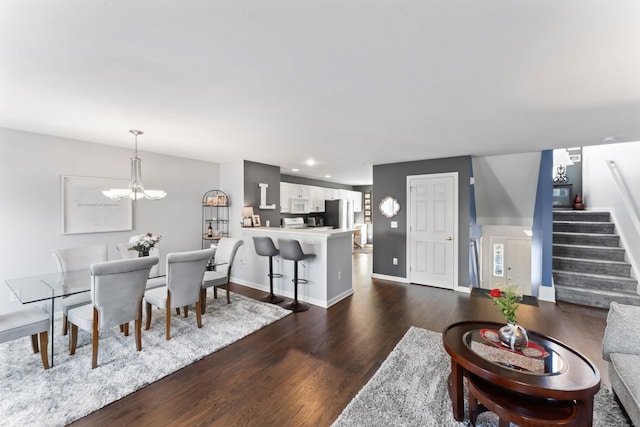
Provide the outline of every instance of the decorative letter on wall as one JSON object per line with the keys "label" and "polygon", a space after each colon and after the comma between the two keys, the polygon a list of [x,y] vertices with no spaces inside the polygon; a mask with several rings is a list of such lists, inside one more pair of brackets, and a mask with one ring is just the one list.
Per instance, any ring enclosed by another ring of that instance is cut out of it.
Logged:
{"label": "decorative letter on wall", "polygon": [[276,205],[275,204],[269,205],[266,204],[267,196],[267,189],[269,185],[265,183],[259,183],[260,191],[260,203],[259,208],[262,209],[275,209]]}

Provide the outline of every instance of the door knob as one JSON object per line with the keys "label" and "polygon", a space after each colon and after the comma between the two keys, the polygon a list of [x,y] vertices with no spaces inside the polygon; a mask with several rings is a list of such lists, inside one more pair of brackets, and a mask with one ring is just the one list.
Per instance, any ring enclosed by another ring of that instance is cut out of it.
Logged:
{"label": "door knob", "polygon": [[453,240],[452,236],[449,236],[445,239],[449,241]]}

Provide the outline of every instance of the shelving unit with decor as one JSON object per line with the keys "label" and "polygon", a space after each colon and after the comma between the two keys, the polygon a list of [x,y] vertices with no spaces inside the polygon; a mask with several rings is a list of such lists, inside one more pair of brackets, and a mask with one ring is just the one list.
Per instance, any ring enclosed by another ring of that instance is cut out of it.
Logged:
{"label": "shelving unit with decor", "polygon": [[230,201],[228,195],[224,192],[220,190],[210,190],[204,194],[202,201],[202,249],[210,248],[211,244],[216,244],[223,237],[229,237],[229,211]]}

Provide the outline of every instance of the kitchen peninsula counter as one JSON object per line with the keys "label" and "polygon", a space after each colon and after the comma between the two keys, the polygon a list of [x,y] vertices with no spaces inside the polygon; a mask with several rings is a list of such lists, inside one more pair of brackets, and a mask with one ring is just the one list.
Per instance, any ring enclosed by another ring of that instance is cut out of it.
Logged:
{"label": "kitchen peninsula counter", "polygon": [[[268,269],[268,257],[257,256],[253,242],[252,236],[270,236],[277,248],[279,238],[299,240],[304,254],[312,253],[316,256],[300,262],[299,278],[308,280],[309,284],[298,284],[298,300],[326,308],[353,294],[352,281],[352,258],[354,229],[323,229],[307,228],[297,229],[274,227],[248,227],[242,229],[243,249],[234,263],[231,281],[268,292],[269,288]],[[274,293],[290,298],[294,296],[293,271],[294,261],[285,260],[278,256],[274,260],[274,274],[283,274],[283,278],[274,278]]]}

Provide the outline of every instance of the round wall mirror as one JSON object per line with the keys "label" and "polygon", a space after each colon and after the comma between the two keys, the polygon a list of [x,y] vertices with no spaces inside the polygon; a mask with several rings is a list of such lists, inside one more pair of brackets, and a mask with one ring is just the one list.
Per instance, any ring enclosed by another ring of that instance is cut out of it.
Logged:
{"label": "round wall mirror", "polygon": [[386,196],[388,197],[383,198],[379,206],[380,211],[386,218],[391,218],[397,215],[400,209],[400,205],[397,199],[390,196]]}

